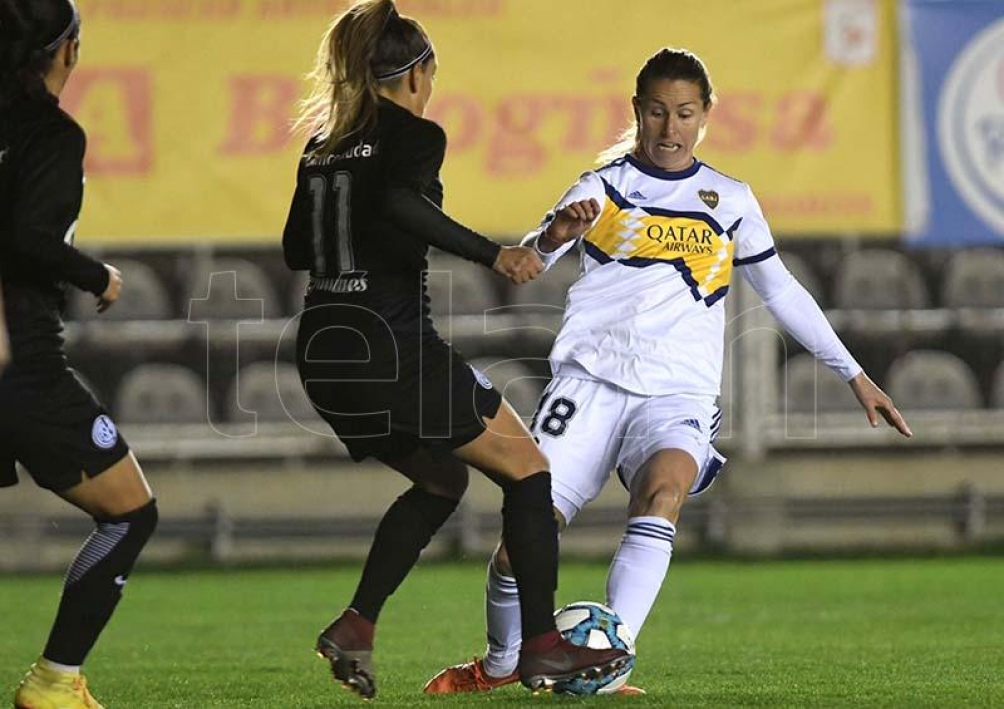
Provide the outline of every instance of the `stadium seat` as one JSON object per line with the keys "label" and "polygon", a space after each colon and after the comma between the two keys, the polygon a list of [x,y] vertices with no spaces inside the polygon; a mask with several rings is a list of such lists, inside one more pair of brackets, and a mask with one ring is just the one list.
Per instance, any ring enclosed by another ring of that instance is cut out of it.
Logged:
{"label": "stadium seat", "polygon": [[542,377],[534,373],[525,361],[516,359],[505,359],[494,357],[483,357],[472,360],[470,364],[487,376],[526,423],[530,422],[535,411],[541,394],[550,377]]}
{"label": "stadium seat", "polygon": [[104,313],[99,315],[96,309],[95,295],[72,288],[69,306],[71,317],[76,320],[91,320],[99,317],[103,320],[156,320],[165,319],[175,316],[168,292],[153,269],[143,262],[131,259],[113,259],[113,265],[121,271],[123,276],[123,286],[120,298]]}
{"label": "stadium seat", "polygon": [[948,308],[1004,308],[1004,250],[989,248],[962,251],[953,256],[946,266],[941,295],[942,304]]}
{"label": "stadium seat", "polygon": [[496,289],[498,276],[482,266],[447,254],[437,253],[430,256],[427,283],[432,315],[481,315],[500,305]]}
{"label": "stadium seat", "polygon": [[226,398],[227,410],[223,413],[227,417],[236,417],[241,410],[255,412],[259,422],[281,422],[285,421],[312,422],[319,418],[309,401],[302,387],[296,366],[288,362],[261,361],[243,367],[231,385]]}
{"label": "stadium seat", "polygon": [[[228,319],[255,320],[260,316],[267,319],[280,317],[283,309],[269,278],[259,266],[245,259],[229,257],[197,261],[188,281],[188,291],[191,301],[186,309],[194,320],[217,319]],[[261,302],[261,307],[257,305],[256,300]]]}
{"label": "stadium seat", "polygon": [[121,383],[116,397],[115,412],[117,418],[124,424],[173,424],[202,422],[207,420],[208,403],[205,383],[195,372],[183,366],[174,364],[143,364],[127,373]]}
{"label": "stadium seat", "polygon": [[991,397],[991,404],[993,408],[1000,409],[1004,409],[1004,361],[997,368],[993,379]]}
{"label": "stadium seat", "polygon": [[976,377],[964,361],[950,353],[930,350],[917,350],[907,353],[892,363],[888,377],[888,391],[898,408],[906,410],[964,410],[981,408],[982,404]]}
{"label": "stadium seat", "polygon": [[782,367],[780,379],[781,397],[788,414],[823,413],[854,411],[859,409],[860,405],[848,384],[808,353],[801,353],[788,360]]}
{"label": "stadium seat", "polygon": [[834,297],[834,306],[843,309],[880,310],[920,309],[929,307],[929,297],[922,277],[916,265],[904,254],[886,249],[867,249],[849,254],[840,265],[835,278]]}
{"label": "stadium seat", "polygon": [[787,253],[780,254],[783,263],[796,279],[812,296],[823,309],[829,305],[822,282],[808,262],[795,254]]}

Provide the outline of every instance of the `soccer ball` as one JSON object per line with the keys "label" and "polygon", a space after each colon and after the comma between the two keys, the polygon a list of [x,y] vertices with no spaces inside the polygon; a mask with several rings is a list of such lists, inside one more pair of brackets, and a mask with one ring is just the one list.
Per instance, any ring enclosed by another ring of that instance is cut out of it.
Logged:
{"label": "soccer ball", "polygon": [[627,650],[630,655],[627,665],[614,675],[596,679],[576,678],[555,688],[556,692],[580,695],[613,694],[625,685],[634,665],[635,645],[632,633],[612,609],[600,603],[579,600],[555,612],[556,627],[566,640],[577,645],[598,649],[618,648]]}

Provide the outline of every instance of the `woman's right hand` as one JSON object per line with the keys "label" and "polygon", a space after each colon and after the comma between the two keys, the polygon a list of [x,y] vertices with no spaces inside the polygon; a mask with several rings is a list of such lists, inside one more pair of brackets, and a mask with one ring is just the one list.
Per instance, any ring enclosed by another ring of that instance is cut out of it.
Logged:
{"label": "woman's right hand", "polygon": [[517,285],[531,281],[543,272],[544,266],[539,254],[532,247],[516,246],[502,246],[493,266],[494,271],[508,278],[513,283]]}
{"label": "woman's right hand", "polygon": [[592,225],[601,212],[600,206],[596,199],[591,199],[572,202],[558,211],[541,237],[544,242],[556,248],[583,235]]}
{"label": "woman's right hand", "polygon": [[103,264],[109,275],[108,284],[105,290],[98,299],[98,313],[104,313],[119,297],[123,283],[122,273],[116,268],[108,264]]}

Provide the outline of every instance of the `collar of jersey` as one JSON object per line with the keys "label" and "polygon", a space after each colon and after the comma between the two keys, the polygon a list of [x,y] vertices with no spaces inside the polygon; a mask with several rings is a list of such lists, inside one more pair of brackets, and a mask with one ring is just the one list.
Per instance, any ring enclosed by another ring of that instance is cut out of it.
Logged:
{"label": "collar of jersey", "polygon": [[635,168],[647,175],[657,179],[670,181],[686,179],[697,173],[703,163],[696,159],[690,167],[680,171],[669,171],[645,164],[640,161],[631,154],[626,154],[626,160]]}

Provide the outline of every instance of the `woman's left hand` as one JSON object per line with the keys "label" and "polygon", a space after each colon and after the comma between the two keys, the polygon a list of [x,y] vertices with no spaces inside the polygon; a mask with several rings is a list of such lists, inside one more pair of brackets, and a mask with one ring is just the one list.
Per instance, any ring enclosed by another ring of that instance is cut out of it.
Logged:
{"label": "woman's left hand", "polygon": [[889,396],[878,387],[865,373],[861,372],[849,382],[850,387],[865,410],[868,419],[873,429],[879,425],[879,413],[889,425],[895,428],[905,437],[912,437],[913,433],[896,407]]}

